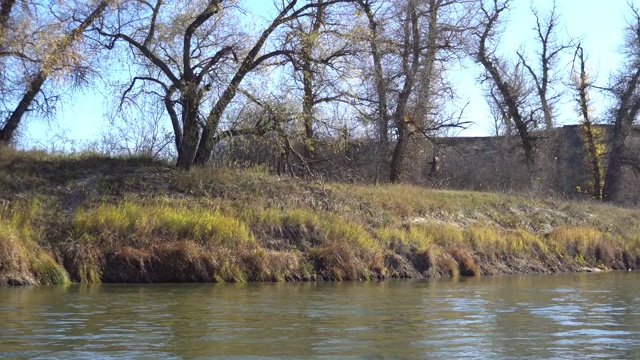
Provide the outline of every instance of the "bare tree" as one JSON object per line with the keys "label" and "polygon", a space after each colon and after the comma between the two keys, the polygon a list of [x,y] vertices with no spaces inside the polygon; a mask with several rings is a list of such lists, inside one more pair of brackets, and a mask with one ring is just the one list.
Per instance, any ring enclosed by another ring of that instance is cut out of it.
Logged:
{"label": "bare tree", "polygon": [[505,106],[495,86],[491,86],[488,90],[486,96],[487,102],[494,121],[494,135],[497,137],[502,135],[513,136],[513,126],[508,111]]}
{"label": "bare tree", "polygon": [[380,20],[377,18],[373,8],[375,5],[380,6],[375,4],[375,0],[358,0],[358,4],[366,16],[369,30],[368,39],[371,55],[373,62],[374,80],[377,99],[377,125],[379,141],[383,144],[388,143],[389,124],[390,120],[387,97],[387,87],[382,65],[382,52],[379,45],[383,30],[380,25]]}
{"label": "bare tree", "polygon": [[496,53],[496,43],[500,33],[498,29],[501,24],[501,17],[509,8],[510,0],[492,0],[487,3],[483,2],[481,8],[481,25],[476,35],[478,39],[477,49],[474,55],[476,59],[485,69],[485,75],[482,82],[490,82],[490,91],[499,102],[499,105],[517,130],[524,153],[526,165],[531,166],[534,162],[534,140],[530,133],[530,128],[535,122],[533,110],[527,114],[524,109],[530,90],[527,82],[523,79],[523,75],[520,69],[520,63],[515,66],[510,66],[507,61],[499,57]]}
{"label": "bare tree", "polygon": [[547,129],[553,128],[554,124],[554,107],[560,99],[560,93],[551,94],[552,88],[555,81],[554,72],[562,52],[574,46],[572,41],[564,43],[559,40],[557,35],[559,16],[556,1],[553,0],[552,7],[547,16],[542,17],[536,9],[532,8],[533,15],[535,16],[536,24],[534,28],[539,49],[537,55],[537,70],[527,62],[525,54],[521,50],[517,52],[518,57],[532,79],[540,102],[540,106],[544,119],[544,124]]}
{"label": "bare tree", "polygon": [[[100,33],[111,41],[106,45],[112,49],[120,40],[128,45],[142,74],[133,78],[125,92],[125,97],[135,88],[142,89],[146,86],[155,87],[153,91],[142,90],[138,94],[161,96],[172,123],[178,156],[177,165],[188,170],[193,164],[202,165],[208,162],[215,144],[228,136],[261,133],[265,131],[264,125],[237,129],[221,129],[224,113],[234,99],[243,80],[257,68],[287,54],[286,50],[276,48],[268,50],[264,49],[269,37],[284,24],[301,17],[311,15],[311,11],[320,5],[316,2],[307,1],[299,7],[297,0],[284,1],[275,16],[250,44],[247,40],[254,34],[234,33],[233,16],[242,13],[235,10],[235,4],[216,0],[205,0],[186,2],[178,0],[173,2],[160,0],[153,2],[131,0],[111,22],[100,28]],[[322,3],[326,6],[347,0],[328,0]]]}
{"label": "bare tree", "polygon": [[[0,57],[4,63],[8,60],[11,66],[5,67],[1,88],[4,102],[8,99],[15,99],[16,103],[3,104],[9,109],[0,129],[0,143],[6,144],[12,141],[15,133],[25,114],[31,110],[35,99],[43,90],[44,83],[52,76],[66,72],[83,71],[82,58],[76,47],[81,40],[84,32],[105,12],[111,1],[105,0],[90,4],[74,3],[69,13],[65,14],[56,13],[61,10],[53,5],[36,4],[38,12],[34,10],[32,16],[43,11],[51,17],[48,24],[42,24],[38,19],[20,18],[15,22],[21,25],[12,25],[11,17],[16,8],[14,0],[3,0],[0,4]],[[27,27],[29,22],[44,26],[36,33],[31,33]],[[74,26],[69,30],[64,32],[65,26]],[[12,45],[8,38],[13,35]],[[49,100],[44,96],[44,103]],[[26,9],[31,5],[25,4]],[[67,21],[66,25],[60,22]]]}
{"label": "bare tree", "polygon": [[[396,131],[396,143],[391,161],[391,169],[390,178],[392,182],[404,181],[410,168],[419,169],[421,164],[416,164],[415,160],[425,162],[427,157],[424,153],[425,136],[445,127],[459,125],[458,118],[438,119],[436,114],[442,114],[439,101],[449,91],[443,91],[447,87],[445,74],[447,69],[446,64],[464,45],[464,33],[469,30],[468,22],[473,2],[461,0],[448,1],[442,0],[409,0],[401,6],[397,4],[381,4],[365,0],[359,0],[358,3],[368,19],[370,52],[373,63],[377,110],[379,119],[379,138],[383,143],[387,140],[390,123]],[[381,25],[381,18],[374,13],[374,4],[379,13],[387,13],[390,18],[385,29]]]}
{"label": "bare tree", "polygon": [[293,86],[301,89],[302,97],[302,121],[304,130],[304,156],[309,159],[315,156],[314,142],[316,135],[316,128],[319,124],[318,114],[318,108],[324,104],[344,101],[342,86],[349,77],[348,70],[348,57],[354,53],[351,45],[344,35],[348,27],[345,23],[346,15],[335,7],[331,8],[324,5],[324,0],[318,0],[318,6],[309,17],[295,19],[287,24],[281,47],[288,51],[287,56],[293,71]]}
{"label": "bare tree", "polygon": [[602,197],[604,201],[612,201],[617,200],[625,155],[627,137],[633,124],[637,119],[640,107],[640,14],[637,8],[629,4],[630,9],[633,16],[626,29],[626,37],[623,50],[626,60],[622,67],[612,80],[613,84],[608,89],[616,100],[616,106],[612,109],[614,124],[613,133],[610,142],[610,147]]}

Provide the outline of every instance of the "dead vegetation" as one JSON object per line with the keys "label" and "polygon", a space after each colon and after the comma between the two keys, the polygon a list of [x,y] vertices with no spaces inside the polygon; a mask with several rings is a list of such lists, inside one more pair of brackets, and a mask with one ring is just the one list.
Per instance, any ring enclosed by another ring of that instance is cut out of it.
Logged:
{"label": "dead vegetation", "polygon": [[496,274],[557,272],[596,268],[618,270],[637,269],[640,265],[640,212],[586,201],[574,202],[490,193],[426,189],[403,185],[363,185],[300,180],[275,176],[263,169],[203,168],[184,172],[144,158],[112,159],[91,155],[57,156],[3,149],[0,158],[0,283],[9,284],[84,282],[156,282],[362,280],[401,277],[473,276]]}

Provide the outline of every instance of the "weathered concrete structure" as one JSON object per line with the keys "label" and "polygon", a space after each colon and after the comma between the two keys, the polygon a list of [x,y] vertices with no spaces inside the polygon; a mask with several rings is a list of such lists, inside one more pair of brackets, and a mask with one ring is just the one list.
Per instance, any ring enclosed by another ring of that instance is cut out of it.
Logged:
{"label": "weathered concrete structure", "polygon": [[[438,170],[432,176],[432,181],[435,185],[442,184],[450,187],[483,190],[528,191],[573,197],[585,196],[590,186],[591,179],[586,161],[587,157],[579,125],[568,125],[563,127],[532,133],[536,138],[536,152],[535,165],[530,169],[525,164],[518,136],[440,138],[435,140],[434,154],[438,163]],[[640,202],[640,167],[640,129],[634,129],[628,139],[628,153],[625,157],[628,161],[623,177],[625,197],[629,202],[636,204]],[[595,126],[602,135],[602,142],[605,147],[613,126],[603,125]],[[606,168],[607,157],[605,153],[601,158],[602,169]]]}
{"label": "weathered concrete structure", "polygon": [[[536,147],[535,164],[527,168],[518,136],[433,138],[430,145],[420,149],[419,158],[411,159],[406,177],[410,182],[424,186],[491,191],[522,192],[575,198],[588,196],[589,174],[586,164],[586,154],[579,125],[568,125],[562,127],[533,133]],[[215,157],[221,162],[248,166],[257,164],[266,165],[275,172],[300,176],[311,174],[329,180],[365,182],[385,182],[389,180],[389,166],[394,144],[383,147],[368,139],[336,139],[318,140],[315,145],[317,158],[306,160],[301,158],[302,148],[300,144],[286,148],[285,143],[277,138],[264,138],[239,138],[223,146]],[[625,203],[640,205],[640,129],[634,129],[628,139],[628,163],[625,167],[623,178]],[[597,125],[605,145],[612,126]],[[604,170],[607,157],[605,153],[601,160]]]}

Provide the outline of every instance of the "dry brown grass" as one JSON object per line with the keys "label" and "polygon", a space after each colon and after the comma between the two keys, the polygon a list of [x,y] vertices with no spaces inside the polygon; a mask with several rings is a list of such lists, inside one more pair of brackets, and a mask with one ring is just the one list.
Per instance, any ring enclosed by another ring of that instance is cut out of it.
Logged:
{"label": "dry brown grass", "polygon": [[[135,161],[107,159],[87,155],[83,158],[53,157],[40,153],[9,152],[0,164],[0,189],[14,189],[0,192],[3,208],[0,222],[0,278],[22,278],[34,283],[65,282],[67,272],[77,282],[129,282],[280,281],[318,279],[343,280],[369,280],[399,274],[411,276],[470,276],[508,272],[555,271],[576,270],[584,266],[618,269],[637,269],[640,265],[640,211],[584,202],[574,202],[488,193],[434,190],[404,185],[371,186],[303,181],[269,175],[264,169],[199,169],[183,172],[157,164],[135,165]],[[23,183],[19,186],[6,183],[17,179]],[[40,170],[52,172],[45,176]]]}
{"label": "dry brown grass", "polygon": [[5,210],[6,214],[0,214],[0,284],[65,284],[70,280],[64,268],[55,260],[53,254],[47,252],[32,239],[37,238],[41,230],[30,216],[34,216],[33,212],[37,210],[37,205],[26,206],[29,211],[21,213],[15,209]]}

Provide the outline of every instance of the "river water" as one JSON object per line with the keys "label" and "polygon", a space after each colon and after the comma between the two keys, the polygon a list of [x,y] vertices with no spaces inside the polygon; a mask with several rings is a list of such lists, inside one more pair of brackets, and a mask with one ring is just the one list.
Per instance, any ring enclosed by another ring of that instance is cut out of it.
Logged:
{"label": "river water", "polygon": [[372,282],[245,284],[84,285],[0,288],[0,359],[15,358],[65,359],[74,358],[101,359],[127,358],[148,359],[216,358],[221,359],[268,359],[293,358],[344,359],[497,358],[530,359],[640,358],[640,273],[594,273],[553,275]]}

